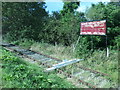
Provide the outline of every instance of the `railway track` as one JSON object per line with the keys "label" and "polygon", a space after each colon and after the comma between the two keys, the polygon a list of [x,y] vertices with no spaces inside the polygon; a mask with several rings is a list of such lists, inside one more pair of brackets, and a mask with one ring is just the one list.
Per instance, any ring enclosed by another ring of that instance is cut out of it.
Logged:
{"label": "railway track", "polygon": [[[79,65],[78,63],[74,63],[76,64],[71,64],[58,69],[55,69],[55,71],[56,71],[58,75],[62,75],[68,80],[74,83],[76,86],[84,88],[105,88],[116,87],[116,85],[113,85],[109,80],[105,78],[105,76],[109,77],[109,75],[87,68],[84,67]],[[44,69],[50,68],[51,67],[55,64],[61,63],[63,60],[58,59],[44,54],[30,50],[22,48],[18,46],[12,44],[6,43],[2,43],[1,46],[2,46],[6,49],[10,51],[14,52],[21,56],[26,57],[34,61],[35,61],[44,67]]]}

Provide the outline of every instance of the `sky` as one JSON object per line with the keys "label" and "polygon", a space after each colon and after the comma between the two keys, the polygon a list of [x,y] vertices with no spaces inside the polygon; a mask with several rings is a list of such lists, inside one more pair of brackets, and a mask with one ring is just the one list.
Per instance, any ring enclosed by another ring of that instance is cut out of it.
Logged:
{"label": "sky", "polygon": [[[58,11],[62,10],[63,6],[63,2],[60,0],[45,0],[47,8],[46,7],[47,12],[48,10],[51,15],[52,11]],[[102,2],[108,2],[111,0],[79,0],[81,1],[80,6],[77,10],[77,11],[81,12],[85,12],[86,9],[91,6],[92,3],[97,4],[95,3]]]}

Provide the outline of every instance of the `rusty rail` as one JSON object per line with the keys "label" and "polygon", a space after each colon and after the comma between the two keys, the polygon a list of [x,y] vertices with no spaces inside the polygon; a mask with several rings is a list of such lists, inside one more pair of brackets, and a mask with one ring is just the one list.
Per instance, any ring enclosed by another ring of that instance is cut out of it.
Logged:
{"label": "rusty rail", "polygon": [[[67,73],[60,69],[55,70],[59,73],[61,73],[67,77],[75,79],[79,82],[80,82],[88,86],[93,88],[97,88],[97,87],[91,84],[79,79],[74,76]],[[23,54],[14,49],[8,47],[4,45],[1,45],[4,47],[13,51],[14,52],[16,52],[20,54],[25,57],[37,62],[40,66],[41,64],[49,68],[51,67],[49,64],[45,63],[43,63],[35,59],[31,58],[32,57],[25,55],[27,54]],[[93,73],[97,73],[101,75],[108,76],[110,75],[103,73],[102,73],[98,71],[87,68],[83,67],[84,66],[79,66],[79,68],[86,70],[87,70]],[[53,59],[57,61],[63,61],[60,59],[56,58],[43,54],[39,52],[38,52],[31,50],[27,49],[25,50],[31,51],[36,53],[47,57]],[[17,45],[11,44],[9,44],[15,46]],[[23,47],[23,49],[24,49],[24,48]]]}

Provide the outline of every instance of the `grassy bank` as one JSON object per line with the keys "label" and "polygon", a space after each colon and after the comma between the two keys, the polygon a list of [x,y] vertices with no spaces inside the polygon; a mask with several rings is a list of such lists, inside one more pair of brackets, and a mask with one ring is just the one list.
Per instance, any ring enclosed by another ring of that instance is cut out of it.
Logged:
{"label": "grassy bank", "polygon": [[40,69],[38,65],[32,64],[25,61],[20,58],[16,57],[14,53],[9,52],[2,48],[1,50],[0,48],[0,52],[2,52],[2,56],[0,56],[0,60],[2,61],[2,75],[1,73],[0,77],[2,80],[0,81],[2,84],[2,88],[73,88],[76,86],[74,86],[68,82],[64,80],[59,77],[54,73],[50,74],[44,73],[42,67]]}
{"label": "grassy bank", "polygon": [[[84,58],[85,60],[83,61],[79,61],[81,62],[77,63],[78,66],[81,65],[85,67],[90,68],[94,70],[96,70],[107,74],[110,75],[110,80],[111,80],[117,84],[118,80],[118,52],[119,51],[110,49],[110,53],[109,57],[106,57],[106,51],[104,50],[95,50],[93,53],[89,52],[83,55],[79,55],[80,60],[81,59]],[[29,49],[39,52],[55,57],[63,60],[65,59],[69,60],[72,59],[77,58],[76,55],[78,53],[74,52],[73,53],[73,49],[72,46],[68,46],[67,48],[67,46],[57,45],[53,45],[45,43],[36,42],[32,40],[23,40],[19,41],[15,41],[11,43],[16,44],[28,49]]]}

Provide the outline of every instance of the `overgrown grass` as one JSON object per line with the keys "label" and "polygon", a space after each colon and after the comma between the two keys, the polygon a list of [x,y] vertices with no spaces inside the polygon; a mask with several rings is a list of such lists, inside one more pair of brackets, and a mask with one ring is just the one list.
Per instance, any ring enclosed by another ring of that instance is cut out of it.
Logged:
{"label": "overgrown grass", "polygon": [[[99,71],[107,74],[110,75],[110,78],[113,82],[118,83],[118,51],[116,50],[110,50],[110,56],[108,57],[106,57],[106,51],[104,50],[95,50],[93,53],[89,52],[83,55],[79,55],[80,60],[81,59],[83,58],[86,60],[82,61],[81,61],[77,64],[80,65],[81,65],[85,67],[91,68],[91,69]],[[58,58],[63,60],[64,59],[68,59],[66,60],[72,59],[77,57],[74,55],[78,54],[74,52],[74,53],[72,52],[73,48],[69,46],[68,47],[60,45],[56,45],[56,46],[45,43],[42,43],[29,40],[23,40],[24,42],[19,41],[13,42],[12,43],[16,44],[16,43],[21,46],[27,48],[28,48],[35,51],[41,52],[48,55]],[[79,51],[80,53],[80,50]]]}
{"label": "overgrown grass", "polygon": [[70,83],[57,76],[55,73],[49,74],[43,72],[43,68],[41,67],[40,69],[37,65],[31,64],[27,62],[26,62],[20,58],[16,57],[14,54],[7,51],[3,49],[0,49],[0,52],[2,52],[2,57],[1,55],[0,59],[2,62],[2,77],[0,74],[0,78],[2,78],[2,88],[72,88],[76,87],[74,86]]}
{"label": "overgrown grass", "polygon": [[110,75],[110,79],[114,81],[113,82],[119,83],[118,82],[118,52],[114,50],[110,50],[110,56],[108,57],[106,57],[106,51],[103,51],[97,50],[95,51],[94,51],[92,55],[89,57],[84,60],[86,61],[81,61],[79,64],[86,67],[99,71],[107,74]]}
{"label": "overgrown grass", "polygon": [[50,56],[58,58],[64,60],[65,59],[69,59],[67,60],[71,59],[74,59],[75,57],[74,58],[75,54],[74,52],[73,54],[73,49],[71,45],[71,47],[69,46],[57,45],[53,45],[46,43],[38,42],[34,42],[36,41],[23,39],[21,40],[20,40],[12,42],[12,43],[20,46],[24,48],[33,50],[39,52],[43,53],[47,55],[51,55]]}

